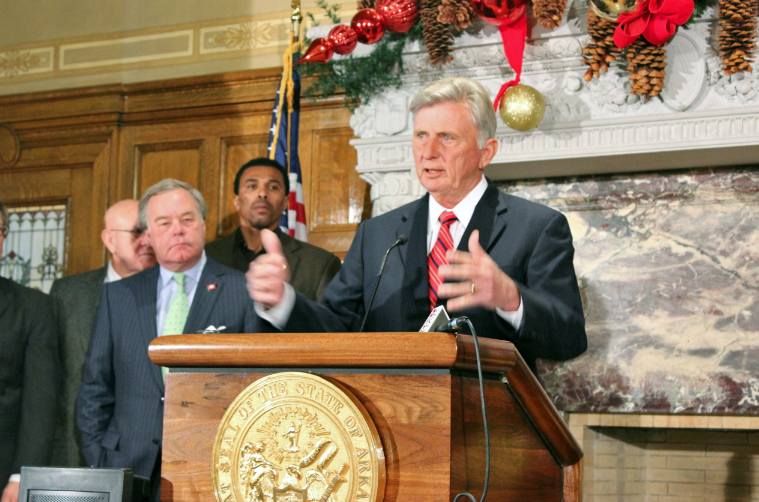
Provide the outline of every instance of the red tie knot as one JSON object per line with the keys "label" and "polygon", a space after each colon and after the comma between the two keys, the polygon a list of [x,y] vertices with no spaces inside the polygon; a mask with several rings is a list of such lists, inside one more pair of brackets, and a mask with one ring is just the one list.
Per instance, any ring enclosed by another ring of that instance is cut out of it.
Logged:
{"label": "red tie knot", "polygon": [[451,211],[443,211],[439,217],[439,220],[443,226],[444,225],[450,226],[453,222],[457,221],[457,218],[455,214]]}

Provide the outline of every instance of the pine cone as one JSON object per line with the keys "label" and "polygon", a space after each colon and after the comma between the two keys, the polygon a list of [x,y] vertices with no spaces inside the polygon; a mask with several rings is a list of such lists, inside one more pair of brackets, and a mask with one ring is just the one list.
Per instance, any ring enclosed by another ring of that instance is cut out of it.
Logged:
{"label": "pine cone", "polygon": [[613,37],[616,26],[616,22],[597,16],[593,10],[589,8],[587,16],[588,22],[588,33],[592,41],[583,48],[583,62],[590,67],[584,76],[585,81],[590,81],[593,76],[599,77],[601,73],[608,70],[608,65],[618,58],[620,54],[620,49],[614,44]]}
{"label": "pine cone", "polygon": [[358,0],[357,5],[358,10],[360,10],[368,8],[374,8],[375,4],[375,0]]}
{"label": "pine cone", "polygon": [[723,63],[723,71],[727,75],[743,71],[751,72],[753,70],[750,63],[754,60],[754,52],[756,48],[756,41],[755,37],[757,25],[756,15],[759,10],[759,0],[719,0],[719,32],[718,37],[720,52]]}
{"label": "pine cone", "polygon": [[438,21],[439,6],[441,5],[440,0],[420,0],[419,9],[423,24],[423,35],[432,64],[443,64],[451,61],[453,57],[450,53],[452,52],[453,40],[452,29],[450,25]]}
{"label": "pine cone", "polygon": [[631,94],[643,95],[646,99],[657,96],[664,89],[664,84],[666,61],[666,50],[662,47],[653,44],[641,37],[625,49],[625,56],[627,61],[629,77],[632,89]]}
{"label": "pine cone", "polygon": [[438,14],[437,21],[444,24],[449,24],[453,25],[455,29],[461,31],[471,25],[475,17],[471,2],[470,0],[442,0],[438,10]]}
{"label": "pine cone", "polygon": [[538,24],[550,30],[554,29],[560,25],[567,5],[567,0],[533,0],[533,11]]}

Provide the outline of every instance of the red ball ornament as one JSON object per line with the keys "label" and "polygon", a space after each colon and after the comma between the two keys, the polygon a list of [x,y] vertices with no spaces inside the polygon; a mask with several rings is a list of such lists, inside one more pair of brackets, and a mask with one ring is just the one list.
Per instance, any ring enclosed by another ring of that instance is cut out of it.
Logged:
{"label": "red ball ornament", "polygon": [[358,41],[357,35],[354,29],[346,25],[337,25],[329,32],[328,39],[332,44],[332,47],[335,53],[343,55],[348,54],[354,50]]}
{"label": "red ball ornament", "polygon": [[383,18],[375,9],[367,8],[358,11],[354,16],[351,22],[351,27],[356,31],[358,42],[364,44],[373,44],[380,40],[384,34]]}
{"label": "red ball ornament", "polygon": [[313,63],[322,63],[327,62],[331,59],[333,52],[332,42],[324,38],[317,38],[313,40],[304,54],[295,64],[306,63],[306,62]]}
{"label": "red ball ornament", "polygon": [[385,29],[393,33],[404,33],[409,31],[415,24],[419,16],[418,6],[416,0],[377,0],[375,7],[376,11],[383,17]]}
{"label": "red ball ornament", "polygon": [[480,17],[493,24],[500,25],[504,22],[513,21],[519,18],[526,13],[527,0],[471,0],[474,10]]}

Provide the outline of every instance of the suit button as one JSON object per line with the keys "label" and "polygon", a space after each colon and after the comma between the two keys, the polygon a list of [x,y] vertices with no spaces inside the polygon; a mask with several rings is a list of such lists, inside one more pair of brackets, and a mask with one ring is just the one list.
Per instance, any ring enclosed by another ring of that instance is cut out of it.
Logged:
{"label": "suit button", "polygon": [[163,396],[162,395],[160,399],[162,401],[160,402],[164,402],[165,401],[165,397]]}

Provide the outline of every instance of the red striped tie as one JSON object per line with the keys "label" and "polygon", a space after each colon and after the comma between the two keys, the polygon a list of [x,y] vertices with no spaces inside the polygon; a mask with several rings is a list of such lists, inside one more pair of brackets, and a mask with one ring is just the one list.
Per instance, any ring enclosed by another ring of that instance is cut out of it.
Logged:
{"label": "red striped tie", "polygon": [[448,264],[446,257],[446,251],[453,248],[453,241],[450,230],[450,226],[458,219],[452,211],[444,211],[439,218],[441,225],[437,240],[428,258],[429,284],[429,293],[431,304],[431,310],[435,308],[438,300],[438,296],[437,291],[439,286],[443,281],[437,272],[440,266]]}

